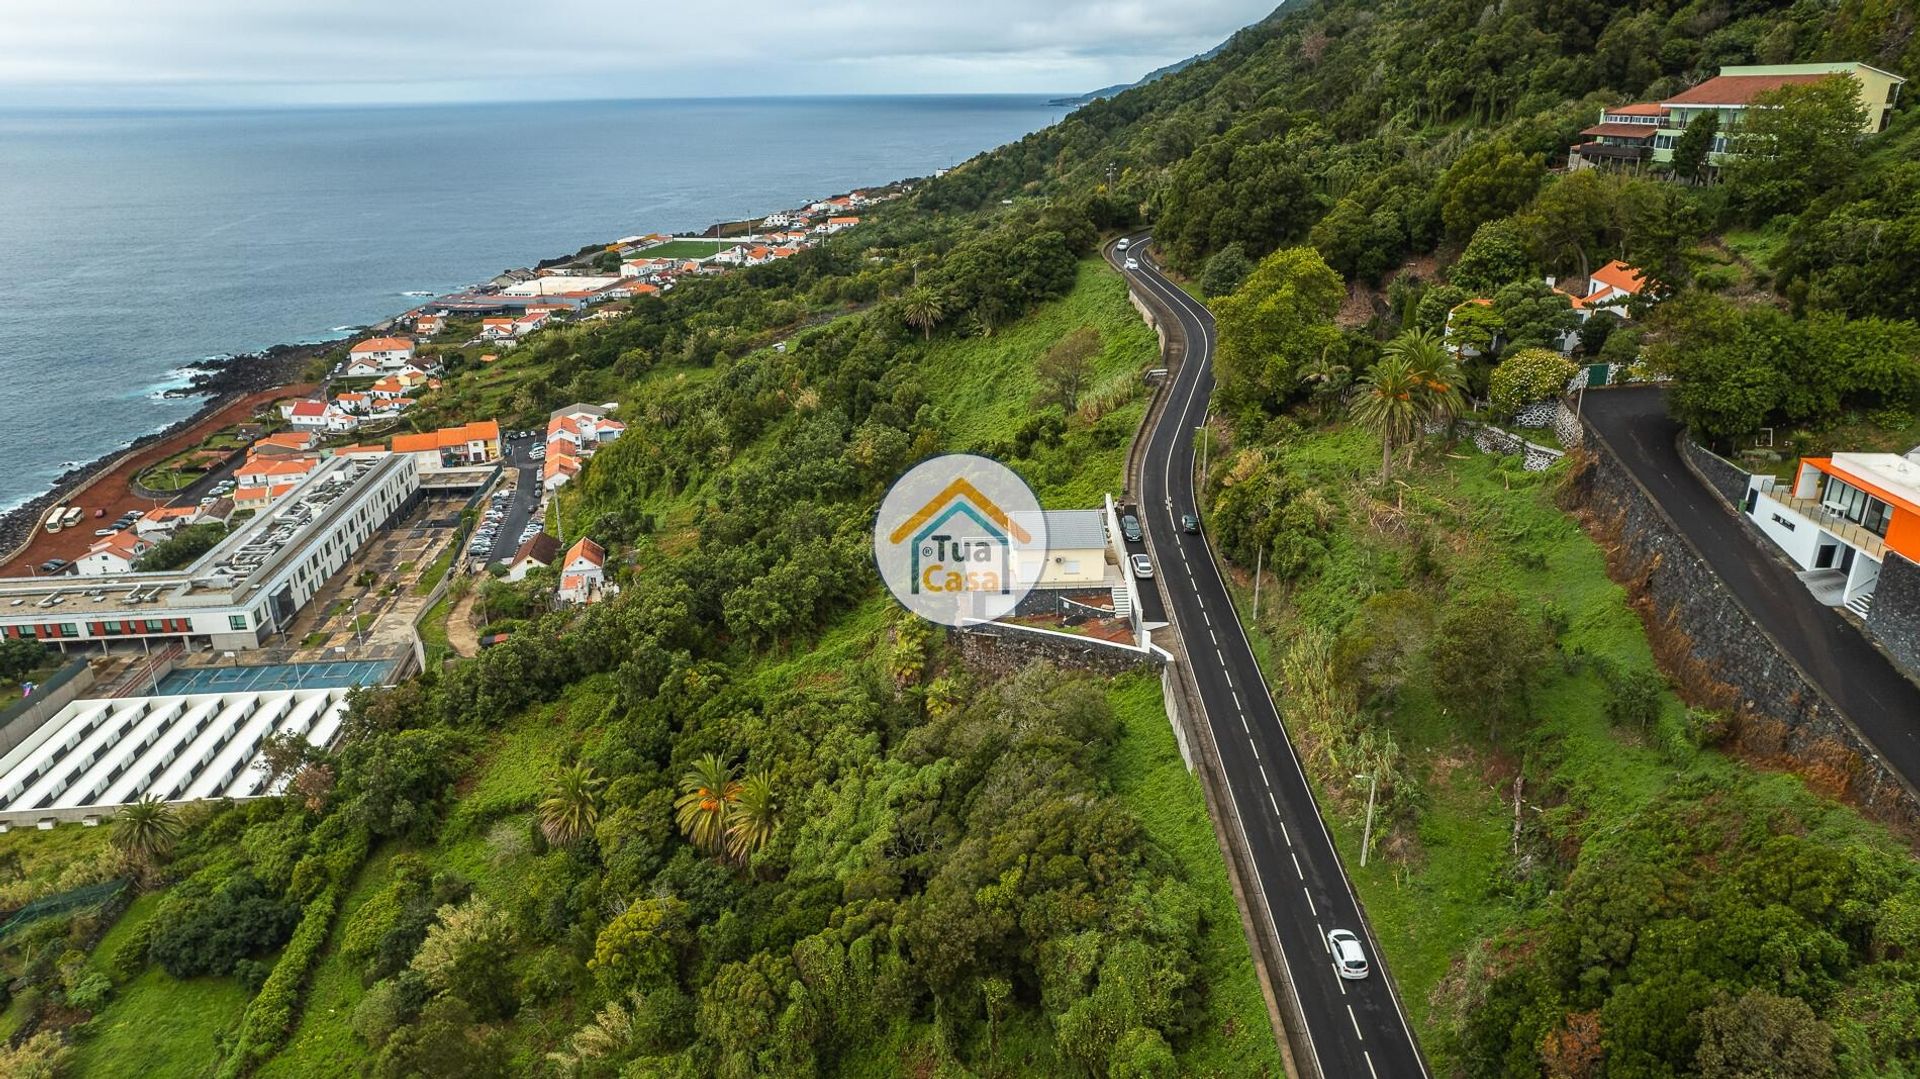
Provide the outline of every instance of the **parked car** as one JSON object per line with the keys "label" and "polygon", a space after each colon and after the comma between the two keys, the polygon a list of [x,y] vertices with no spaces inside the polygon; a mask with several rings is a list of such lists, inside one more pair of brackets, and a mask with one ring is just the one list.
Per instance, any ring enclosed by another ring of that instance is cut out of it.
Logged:
{"label": "parked car", "polygon": [[1133,573],[1136,578],[1143,579],[1150,579],[1154,577],[1154,571],[1151,561],[1146,554],[1133,554],[1130,559]]}
{"label": "parked car", "polygon": [[1327,943],[1339,976],[1348,980],[1362,980],[1369,976],[1369,965],[1357,936],[1350,931],[1336,928],[1327,933]]}
{"label": "parked car", "polygon": [[1191,534],[1200,532],[1200,525],[1199,518],[1195,515],[1190,513],[1182,515],[1180,523],[1183,531]]}
{"label": "parked car", "polygon": [[54,558],[42,563],[39,567],[40,572],[51,575],[60,573],[70,565],[67,560],[60,558]]}
{"label": "parked car", "polygon": [[119,529],[111,527],[96,529],[94,533],[95,537],[105,537],[114,535]]}
{"label": "parked car", "polygon": [[1129,513],[1120,517],[1120,529],[1128,542],[1140,542],[1143,534],[1141,524],[1137,516]]}

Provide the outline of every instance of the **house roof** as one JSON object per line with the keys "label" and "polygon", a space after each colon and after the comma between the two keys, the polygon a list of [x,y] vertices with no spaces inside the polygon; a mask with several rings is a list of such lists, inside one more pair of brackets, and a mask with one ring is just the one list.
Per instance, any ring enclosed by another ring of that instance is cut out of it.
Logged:
{"label": "house roof", "polygon": [[254,450],[265,448],[279,448],[300,451],[312,448],[317,438],[310,432],[287,431],[265,436],[255,440],[251,445]]}
{"label": "house roof", "polygon": [[1645,286],[1644,273],[1619,260],[1613,260],[1593,272],[1590,276],[1591,285],[1589,291],[1589,295],[1598,290],[1598,286],[1605,285],[1630,294],[1638,295]]}
{"label": "house roof", "polygon": [[433,451],[441,448],[437,432],[426,432],[424,433],[396,434],[392,440],[392,451],[398,453],[407,453]]}
{"label": "house roof", "polygon": [[1077,510],[1043,510],[1042,514],[1049,548],[1057,550],[1081,550],[1106,547],[1105,513],[1101,510],[1081,509]]}
{"label": "house roof", "polygon": [[142,520],[149,523],[190,517],[198,512],[199,507],[194,505],[189,506],[165,507],[149,511],[145,515]]}
{"label": "house roof", "polygon": [[132,530],[128,529],[116,533],[93,544],[89,550],[90,554],[109,553],[131,562],[147,549],[147,543]]}
{"label": "house roof", "polygon": [[1649,124],[1617,123],[1608,122],[1592,126],[1582,130],[1581,134],[1586,136],[1631,138],[1642,140],[1651,140],[1659,130],[1657,126]]}
{"label": "house roof", "polygon": [[521,545],[512,560],[512,564],[518,565],[531,561],[543,565],[551,565],[560,554],[559,541],[551,534],[540,532],[531,537]]}
{"label": "house roof", "polygon": [[235,476],[248,477],[302,476],[311,471],[317,463],[317,459],[305,456],[280,458],[261,458],[250,461],[235,472]]}
{"label": "house roof", "polygon": [[1719,75],[1662,101],[1662,105],[1702,106],[1706,105],[1747,106],[1755,96],[1791,85],[1808,85],[1818,83],[1836,76],[1834,72],[1803,74],[1735,75]]}
{"label": "house roof", "polygon": [[398,337],[379,337],[365,340],[352,346],[350,353],[354,354],[393,351],[411,351],[414,347],[414,342],[410,339]]}
{"label": "house roof", "polygon": [[290,416],[304,418],[319,417],[325,414],[326,408],[326,402],[315,399],[307,399],[296,402],[292,407]]}
{"label": "house roof", "polygon": [[583,560],[596,567],[605,565],[605,551],[599,544],[589,538],[581,537],[567,552],[564,564],[571,565],[577,561]]}
{"label": "house roof", "polygon": [[581,590],[585,587],[586,581],[582,575],[567,575],[562,578],[560,589],[571,592],[576,592]]}
{"label": "house roof", "polygon": [[1639,102],[1608,108],[1604,111],[1609,114],[1643,116],[1659,116],[1665,112],[1664,106],[1659,102]]}

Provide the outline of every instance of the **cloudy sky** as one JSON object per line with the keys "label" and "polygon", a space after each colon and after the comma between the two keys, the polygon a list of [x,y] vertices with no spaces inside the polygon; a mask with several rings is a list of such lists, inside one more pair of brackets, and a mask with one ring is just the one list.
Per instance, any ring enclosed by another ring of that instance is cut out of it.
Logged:
{"label": "cloudy sky", "polygon": [[817,3],[759,0],[453,0],[430,4],[411,0],[0,0],[0,105],[163,105],[398,102],[817,93],[1078,92],[1137,77],[1162,64],[1203,51],[1271,10],[1278,0],[833,0]]}

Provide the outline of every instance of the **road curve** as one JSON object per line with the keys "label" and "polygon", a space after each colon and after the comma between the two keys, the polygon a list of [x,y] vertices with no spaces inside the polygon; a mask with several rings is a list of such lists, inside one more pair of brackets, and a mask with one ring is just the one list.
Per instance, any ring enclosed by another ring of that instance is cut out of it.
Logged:
{"label": "road curve", "polygon": [[[1373,934],[1367,925],[1205,538],[1180,529],[1180,516],[1199,513],[1194,487],[1197,432],[1209,409],[1215,324],[1207,309],[1161,275],[1143,249],[1147,236],[1137,236],[1126,253],[1138,259],[1138,268],[1124,271],[1135,291],[1179,321],[1187,347],[1183,357],[1167,356],[1172,373],[1165,404],[1148,435],[1136,492],[1170,620],[1184,644],[1185,657],[1225,773],[1230,811],[1239,817],[1259,892],[1306,1024],[1295,1040],[1307,1048],[1297,1065],[1327,1079],[1397,1079],[1429,1075]],[[1333,965],[1324,934],[1337,927],[1352,930],[1364,939],[1373,971],[1364,981],[1342,980]]]}

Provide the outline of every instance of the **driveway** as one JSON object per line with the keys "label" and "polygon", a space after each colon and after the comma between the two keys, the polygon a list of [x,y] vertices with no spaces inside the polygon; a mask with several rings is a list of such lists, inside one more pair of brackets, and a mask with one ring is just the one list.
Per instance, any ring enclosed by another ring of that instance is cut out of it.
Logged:
{"label": "driveway", "polygon": [[1664,388],[1635,387],[1587,393],[1583,411],[1597,432],[1700,553],[1753,620],[1803,669],[1911,787],[1920,788],[1920,687],[1903,675],[1849,620],[1816,600],[1782,556],[1687,469],[1677,447],[1679,424],[1667,415]]}

